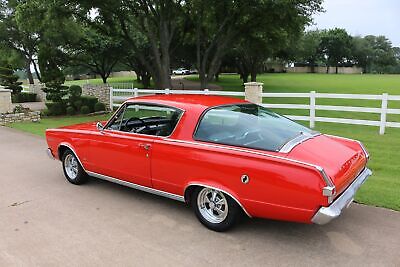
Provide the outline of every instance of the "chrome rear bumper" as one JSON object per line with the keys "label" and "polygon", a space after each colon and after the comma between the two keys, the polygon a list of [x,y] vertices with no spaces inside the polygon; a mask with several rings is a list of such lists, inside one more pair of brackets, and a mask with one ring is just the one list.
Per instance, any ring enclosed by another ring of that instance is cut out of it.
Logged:
{"label": "chrome rear bumper", "polygon": [[325,224],[329,222],[340,215],[343,209],[349,206],[353,200],[355,194],[360,187],[372,173],[371,169],[365,168],[352,183],[330,206],[326,207],[321,207],[318,211],[313,217],[311,221],[316,224],[320,224],[321,225]]}

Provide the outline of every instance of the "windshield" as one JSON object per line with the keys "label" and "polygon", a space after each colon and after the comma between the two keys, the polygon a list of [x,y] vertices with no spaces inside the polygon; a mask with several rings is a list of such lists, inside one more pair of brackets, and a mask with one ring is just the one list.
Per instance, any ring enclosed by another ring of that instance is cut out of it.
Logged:
{"label": "windshield", "polygon": [[199,124],[194,136],[196,140],[204,141],[250,148],[273,151],[278,151],[289,141],[301,135],[306,135],[311,136],[314,132],[306,127],[294,122],[263,107],[253,104],[237,104],[233,105],[216,107],[206,111]]}

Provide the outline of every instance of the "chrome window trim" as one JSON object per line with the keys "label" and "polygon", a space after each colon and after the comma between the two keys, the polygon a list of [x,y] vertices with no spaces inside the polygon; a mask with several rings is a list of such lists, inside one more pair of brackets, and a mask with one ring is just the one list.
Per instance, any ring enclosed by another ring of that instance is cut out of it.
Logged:
{"label": "chrome window trim", "polygon": [[229,196],[239,205],[249,218],[253,218],[252,217],[247,211],[241,203],[241,202],[236,199],[233,195],[227,192],[226,191],[216,187],[210,186],[206,184],[200,183],[189,183],[185,188],[184,192],[191,186],[199,186],[216,190],[220,191],[228,195]]}
{"label": "chrome window trim", "polygon": [[[114,133],[123,133],[128,134],[134,136],[155,137],[156,138],[163,139],[168,138],[173,135],[177,128],[180,123],[181,120],[186,111],[184,109],[176,107],[163,104],[154,103],[150,102],[132,102],[126,101],[121,105],[109,120],[104,127],[103,131],[106,131]],[[135,104],[140,105],[140,104],[147,105],[145,104],[150,105],[162,107],[165,107],[173,109],[180,110],[181,112],[180,116],[173,130],[172,130],[170,135],[166,136],[160,136],[152,135],[137,133],[126,132],[118,130],[108,129],[110,123],[114,118],[119,111],[121,109],[127,105],[132,105],[130,104],[135,105]]]}
{"label": "chrome window trim", "polygon": [[115,178],[108,176],[89,171],[86,171],[88,175],[104,180],[131,188],[161,196],[182,202],[186,202],[183,196],[178,195],[159,190],[144,186],[129,182]]}
{"label": "chrome window trim", "polygon": [[321,135],[321,133],[317,132],[318,133],[306,134],[301,134],[284,144],[278,152],[284,153],[288,153],[292,151],[293,148],[302,143],[317,136]]}

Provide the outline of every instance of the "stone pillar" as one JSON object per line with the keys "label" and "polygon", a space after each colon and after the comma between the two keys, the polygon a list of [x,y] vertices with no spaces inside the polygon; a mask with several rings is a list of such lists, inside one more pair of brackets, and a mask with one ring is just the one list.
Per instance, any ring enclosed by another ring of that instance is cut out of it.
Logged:
{"label": "stone pillar", "polygon": [[36,94],[37,101],[44,102],[46,101],[46,94],[42,89],[46,86],[42,84],[30,84],[29,87],[29,91]]}
{"label": "stone pillar", "polygon": [[6,89],[3,89],[3,87],[0,87],[0,113],[5,113],[10,112],[12,111],[11,100],[11,91]]}
{"label": "stone pillar", "polygon": [[263,83],[255,82],[244,83],[245,87],[245,100],[258,104],[261,104],[262,102]]}
{"label": "stone pillar", "polygon": [[86,84],[82,86],[82,95],[85,96],[90,96],[98,98],[98,101],[106,105],[106,109],[108,110],[112,110],[112,106],[110,109],[110,87],[107,85],[101,84],[103,85],[96,85]]}

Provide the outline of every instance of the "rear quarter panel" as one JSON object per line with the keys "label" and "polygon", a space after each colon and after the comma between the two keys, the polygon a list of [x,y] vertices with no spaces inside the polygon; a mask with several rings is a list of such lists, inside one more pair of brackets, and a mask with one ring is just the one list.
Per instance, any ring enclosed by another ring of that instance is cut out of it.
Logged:
{"label": "rear quarter panel", "polygon": [[[202,184],[215,187],[226,191],[237,199],[251,216],[302,222],[309,222],[316,211],[326,201],[322,196],[321,189],[324,185],[319,173],[311,167],[292,163],[285,160],[242,152],[176,141],[161,140],[154,143],[152,158],[152,181],[155,188],[183,196],[186,186],[193,184]],[[241,182],[241,177],[244,173],[250,177],[250,181],[247,185]]]}

